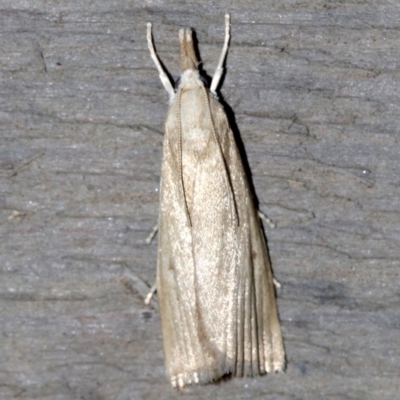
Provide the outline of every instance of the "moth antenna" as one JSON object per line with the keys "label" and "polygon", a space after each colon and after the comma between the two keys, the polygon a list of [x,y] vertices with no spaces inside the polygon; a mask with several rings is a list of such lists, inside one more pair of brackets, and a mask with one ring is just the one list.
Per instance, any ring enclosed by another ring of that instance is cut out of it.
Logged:
{"label": "moth antenna", "polygon": [[221,78],[223,74],[224,70],[223,66],[226,58],[229,46],[230,36],[230,15],[226,13],[225,18],[225,39],[224,44],[218,65],[215,72],[211,83],[210,90],[212,94],[216,96],[216,91],[220,82]]}
{"label": "moth antenna", "polygon": [[150,53],[151,57],[153,60],[157,68],[161,82],[168,93],[171,100],[173,98],[175,93],[174,88],[168,76],[164,70],[156,53],[154,46],[152,34],[152,23],[148,22],[147,25],[147,38],[148,46]]}

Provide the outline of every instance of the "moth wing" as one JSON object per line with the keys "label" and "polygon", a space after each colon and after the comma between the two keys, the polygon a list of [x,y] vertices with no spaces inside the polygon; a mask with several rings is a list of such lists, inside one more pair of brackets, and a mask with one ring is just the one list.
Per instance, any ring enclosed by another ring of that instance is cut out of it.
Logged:
{"label": "moth wing", "polygon": [[[236,335],[233,340],[233,354],[228,356],[233,360],[232,371],[236,376],[258,375],[267,372],[283,370],[285,365],[285,357],[277,308],[273,276],[266,243],[259,217],[251,192],[234,136],[222,106],[216,101],[210,101],[215,126],[223,152],[226,167],[233,192],[239,222],[234,239],[227,247],[234,255],[235,273],[233,274],[235,283],[232,287],[231,295],[236,303],[231,311],[232,321]],[[221,256],[220,265],[224,265],[224,257]]]}
{"label": "moth wing", "polygon": [[[271,270],[265,242],[258,217],[233,135],[222,106],[210,96],[210,104],[215,136],[210,139],[207,149],[198,160],[190,201],[191,228],[187,223],[177,160],[177,147],[173,138],[177,127],[169,126],[167,117],[161,189],[158,271],[157,283],[160,302],[166,362],[173,386],[181,386],[191,383],[207,383],[229,373],[239,376],[254,375],[284,368],[284,356]],[[169,112],[175,112],[172,105]]]}

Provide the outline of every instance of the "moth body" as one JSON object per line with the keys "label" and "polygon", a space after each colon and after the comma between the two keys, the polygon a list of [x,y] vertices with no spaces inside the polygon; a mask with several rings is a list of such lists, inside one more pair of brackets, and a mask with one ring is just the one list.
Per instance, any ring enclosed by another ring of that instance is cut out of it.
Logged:
{"label": "moth body", "polygon": [[170,96],[170,106],[166,117],[160,192],[159,236],[156,286],[159,298],[166,365],[172,386],[179,387],[195,383],[209,383],[229,374],[236,376],[251,376],[284,369],[285,360],[272,276],[266,245],[258,215],[231,128],[223,107],[217,99],[215,91],[221,77],[229,40],[229,16],[226,16],[226,39],[218,67],[209,90],[201,78],[190,29],[179,30],[181,78],[178,88],[174,90],[157,57],[152,42],[150,24],[148,28],[149,48],[163,83]]}

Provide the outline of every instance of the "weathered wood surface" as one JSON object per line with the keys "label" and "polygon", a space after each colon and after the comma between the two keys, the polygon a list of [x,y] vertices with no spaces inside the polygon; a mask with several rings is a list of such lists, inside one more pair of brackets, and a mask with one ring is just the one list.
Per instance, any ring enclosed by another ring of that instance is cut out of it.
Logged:
{"label": "weathered wood surface", "polygon": [[[400,390],[400,308],[399,292],[400,224],[399,123],[400,7],[397,1],[257,1],[130,1],[74,1],[4,0],[0,2],[0,167],[1,243],[0,254],[0,399],[157,399],[161,398],[222,399],[396,399]],[[222,93],[235,115],[261,209],[279,225],[273,230],[266,226],[274,272],[280,282],[279,305],[288,360],[287,374],[233,380],[178,392],[171,390],[164,374],[160,321],[157,308],[144,306],[142,297],[155,278],[156,240],[148,247],[144,241],[157,219],[163,121],[168,99],[147,51],[145,21],[152,21],[158,52],[174,77],[178,76],[178,27],[194,26],[206,72],[212,75],[222,45],[224,12],[232,14],[232,41]]]}

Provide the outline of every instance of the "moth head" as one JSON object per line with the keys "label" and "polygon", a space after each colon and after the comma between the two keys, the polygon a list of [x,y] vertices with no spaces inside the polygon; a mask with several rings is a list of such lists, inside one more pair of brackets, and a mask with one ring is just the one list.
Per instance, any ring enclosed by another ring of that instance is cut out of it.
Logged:
{"label": "moth head", "polygon": [[202,86],[209,87],[209,81],[202,70],[196,54],[195,45],[194,46],[193,30],[189,28],[183,29],[183,28],[179,30],[180,56],[180,67],[182,74],[175,83],[175,88],[183,86],[187,89],[193,88],[197,86]]}
{"label": "moth head", "polygon": [[189,28],[187,29],[180,29],[179,32],[180,54],[180,68],[182,73],[189,69],[193,69],[198,70],[198,62],[194,47],[193,38],[193,30]]}

